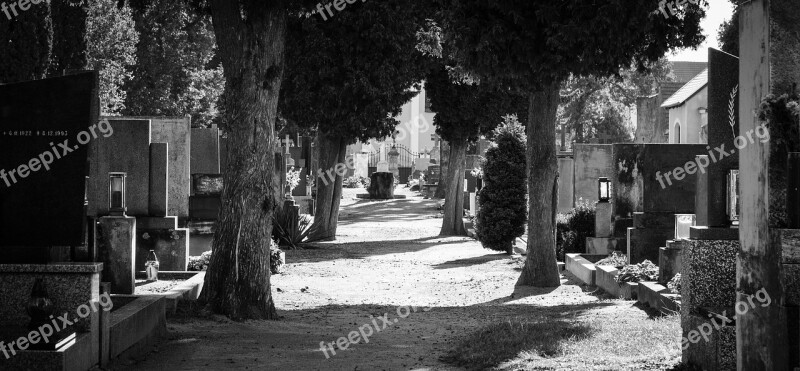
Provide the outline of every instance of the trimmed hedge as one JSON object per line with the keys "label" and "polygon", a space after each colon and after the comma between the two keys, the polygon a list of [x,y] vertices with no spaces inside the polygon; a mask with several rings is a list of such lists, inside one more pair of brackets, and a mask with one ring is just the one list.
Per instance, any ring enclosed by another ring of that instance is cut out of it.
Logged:
{"label": "trimmed hedge", "polygon": [[521,125],[515,116],[505,116],[503,122],[494,132],[494,140],[487,152],[483,168],[483,187],[478,194],[479,210],[477,214],[475,230],[478,238],[484,248],[511,253],[514,240],[524,234],[527,217],[526,141],[525,127]]}
{"label": "trimmed hedge", "polygon": [[565,214],[558,214],[557,219],[557,256],[560,261],[564,261],[565,254],[572,253],[586,253],[586,237],[594,237],[595,221],[595,206],[581,200],[574,209]]}

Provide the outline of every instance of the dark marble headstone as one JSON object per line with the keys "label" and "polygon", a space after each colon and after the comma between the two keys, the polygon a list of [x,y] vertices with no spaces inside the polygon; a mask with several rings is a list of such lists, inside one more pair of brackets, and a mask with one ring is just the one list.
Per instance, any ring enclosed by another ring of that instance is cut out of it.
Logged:
{"label": "dark marble headstone", "polygon": [[[732,55],[710,48],[709,53],[708,113],[708,144],[711,149],[720,148],[724,145],[724,150],[731,155],[712,163],[707,170],[705,186],[698,198],[705,197],[704,203],[708,209],[697,214],[706,216],[707,220],[698,219],[698,225],[717,227],[730,226],[730,222],[727,213],[727,176],[730,170],[738,168],[739,152],[734,146],[734,139],[739,135],[738,104],[738,93],[739,59]],[[720,153],[713,151],[715,157]]]}
{"label": "dark marble headstone", "polygon": [[613,166],[614,172],[612,176],[613,203],[615,220],[629,218],[636,212],[658,212],[680,214],[693,214],[695,209],[695,197],[697,174],[683,173],[679,179],[675,179],[674,175],[667,181],[666,173],[685,167],[687,163],[694,162],[697,155],[707,154],[706,145],[696,144],[613,144]]}
{"label": "dark marble headstone", "polygon": [[[0,170],[0,233],[0,246],[76,246],[85,244],[84,227],[88,144],[98,139],[88,132],[90,127],[97,124],[99,118],[98,77],[96,71],[67,76],[0,86]],[[101,141],[104,136],[94,129]]]}

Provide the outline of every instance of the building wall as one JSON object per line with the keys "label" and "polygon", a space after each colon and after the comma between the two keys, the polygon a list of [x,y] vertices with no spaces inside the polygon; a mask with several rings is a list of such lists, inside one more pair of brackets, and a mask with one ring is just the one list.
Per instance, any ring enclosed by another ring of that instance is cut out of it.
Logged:
{"label": "building wall", "polygon": [[[707,86],[692,97],[681,106],[669,109],[669,143],[674,144],[697,144],[706,143],[708,140],[701,140],[700,132],[702,127],[707,124],[707,115],[700,115],[699,108],[708,108],[707,95]],[[681,122],[680,141],[678,141],[675,125],[676,122]]]}
{"label": "building wall", "polygon": [[[396,142],[407,146],[411,152],[420,152],[426,149],[432,150],[434,143],[430,135],[435,133],[435,128],[433,124],[435,113],[425,111],[426,92],[424,86],[419,94],[403,106],[401,114],[394,118],[400,122],[397,128]],[[387,138],[387,142],[391,144],[391,138]]]}

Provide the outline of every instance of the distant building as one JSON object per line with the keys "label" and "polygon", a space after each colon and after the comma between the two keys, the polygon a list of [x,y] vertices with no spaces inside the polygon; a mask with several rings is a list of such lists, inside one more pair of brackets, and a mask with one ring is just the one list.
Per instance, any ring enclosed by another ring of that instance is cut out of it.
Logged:
{"label": "distant building", "polygon": [[672,68],[675,81],[661,83],[658,89],[658,93],[648,97],[641,97],[637,99],[637,127],[634,141],[637,143],[670,143],[670,122],[669,112],[660,106],[683,87],[687,83],[707,68],[708,64],[705,62],[693,62],[677,61],[672,63]]}
{"label": "distant building", "polygon": [[708,74],[708,68],[683,86],[662,104],[661,108],[668,110],[669,120],[669,143],[679,144],[677,143],[696,144],[707,143],[707,124],[708,120],[707,113],[708,100],[707,96]]}

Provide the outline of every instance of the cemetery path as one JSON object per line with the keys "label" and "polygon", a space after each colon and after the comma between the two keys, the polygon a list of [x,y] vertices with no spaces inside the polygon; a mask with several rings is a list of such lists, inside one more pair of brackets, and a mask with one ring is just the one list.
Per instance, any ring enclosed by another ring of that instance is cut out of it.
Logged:
{"label": "cemetery path", "polygon": [[[434,201],[411,197],[407,199],[380,202],[344,200],[337,241],[315,244],[312,249],[287,252],[287,265],[283,274],[273,276],[274,300],[282,320],[238,323],[219,317],[205,318],[170,318],[169,323],[170,337],[143,361],[116,361],[110,369],[117,370],[396,370],[457,370],[439,359],[465,335],[485,325],[517,318],[540,318],[544,321],[564,321],[565,316],[587,317],[614,316],[628,312],[633,316],[647,316],[629,302],[600,299],[563,275],[562,286],[554,289],[514,288],[523,263],[523,257],[492,253],[470,238],[438,237],[441,220]],[[327,358],[320,348],[320,342],[335,343],[338,339],[346,348]],[[347,345],[344,339],[360,329],[369,336],[369,342]],[[379,319],[385,315],[388,325]],[[417,306],[416,312],[406,306]]]}

